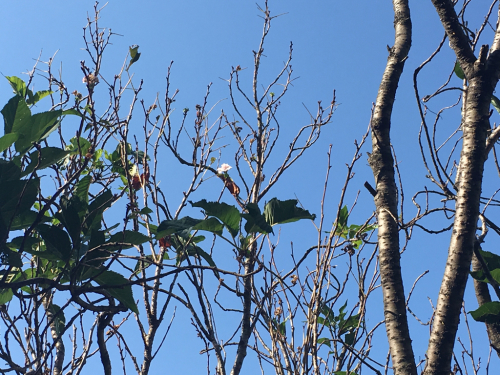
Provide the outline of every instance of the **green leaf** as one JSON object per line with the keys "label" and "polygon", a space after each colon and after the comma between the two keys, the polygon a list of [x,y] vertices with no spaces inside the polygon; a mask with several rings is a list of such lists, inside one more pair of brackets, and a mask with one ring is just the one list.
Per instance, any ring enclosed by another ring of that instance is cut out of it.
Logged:
{"label": "green leaf", "polygon": [[[17,214],[12,221],[10,229],[12,231],[25,229],[31,226],[32,223],[34,222],[38,215],[38,212],[32,211],[23,211],[25,212],[21,212],[18,216]],[[50,220],[49,218],[43,219],[42,217],[42,222]]]}
{"label": "green leaf", "polygon": [[492,95],[491,102],[491,103],[498,113],[500,113],[500,100],[494,95]]}
{"label": "green leaf", "polygon": [[147,255],[145,256],[147,260],[138,260],[134,269],[134,275],[138,275],[141,271],[146,269],[150,266],[152,265],[152,261],[154,260],[152,255]]}
{"label": "green leaf", "polygon": [[11,300],[13,296],[13,292],[11,288],[6,288],[4,289],[0,289],[0,305],[3,305],[7,303]]}
{"label": "green leaf", "polygon": [[228,204],[219,202],[208,202],[204,199],[196,203],[190,202],[193,207],[198,207],[202,208],[207,216],[212,216],[218,218],[225,226],[230,233],[233,238],[238,234],[239,230],[239,224],[241,220],[240,214],[237,208]]}
{"label": "green leaf", "polygon": [[48,167],[56,163],[62,159],[69,154],[69,151],[65,151],[59,148],[53,147],[46,147],[41,149],[41,160],[39,161],[40,152],[37,150],[30,154],[30,162],[21,176],[23,177],[29,175],[37,166],[37,171]]}
{"label": "green leaf", "polygon": [[[72,250],[70,239],[67,233],[61,229],[55,226],[51,226],[44,224],[42,225],[38,225],[36,229],[41,236],[45,243],[46,249],[42,256],[46,259],[55,259],[60,260],[67,261],[71,258],[71,254]],[[33,254],[33,251],[27,251]]]}
{"label": "green leaf", "polygon": [[206,239],[205,236],[201,236],[201,235],[199,236],[195,236],[190,238],[190,242],[193,243],[199,243],[205,240]]}
{"label": "green leaf", "polygon": [[[90,240],[87,246],[86,244],[81,246],[80,250],[78,253],[78,258],[84,257],[81,263],[97,268],[103,264],[105,260],[109,257],[110,248],[108,247],[104,250],[99,249],[100,246],[106,243],[105,231],[103,231],[92,229],[90,233]],[[90,248],[93,251],[89,251]]]}
{"label": "green leaf", "polygon": [[80,245],[80,236],[82,224],[82,219],[87,210],[86,203],[81,201],[79,197],[74,195],[69,199],[63,195],[60,200],[60,204],[61,210],[54,215],[64,226],[68,232],[72,240],[74,248],[78,249]]}
{"label": "green leaf", "polygon": [[23,266],[21,255],[16,251],[14,251],[10,249],[5,245],[4,245],[0,248],[1,260],[2,260],[4,265],[7,265],[20,268]]}
{"label": "green leaf", "polygon": [[135,245],[139,245],[149,241],[151,238],[139,232],[126,230],[123,232],[119,232],[111,236],[108,243],[112,243],[114,242],[119,243],[124,245],[115,246],[110,249],[118,249],[120,248],[125,249],[133,247]]}
{"label": "green leaf", "polygon": [[128,67],[125,69],[128,71],[132,64],[133,64],[139,60],[141,53],[138,52],[139,45],[134,45],[129,47],[129,53],[131,58],[129,62]]}
{"label": "green leaf", "polygon": [[144,165],[145,163],[145,161],[150,161],[150,159],[149,155],[145,155],[144,151],[139,150],[137,151],[130,152],[131,156],[132,154],[135,160],[136,159],[138,164]]}
{"label": "green leaf", "polygon": [[[482,270],[475,272],[471,272],[471,276],[479,281],[487,283],[489,282],[486,276]],[[490,272],[490,273],[493,278],[497,283],[500,282],[500,269],[495,269],[491,271]]]}
{"label": "green leaf", "polygon": [[153,210],[148,207],[146,207],[142,208],[139,212],[139,214],[148,215],[154,212],[153,211]]}
{"label": "green leaf", "polygon": [[344,342],[348,345],[352,346],[354,342],[355,336],[355,332],[354,330],[348,333],[344,336]]}
{"label": "green leaf", "polygon": [[52,324],[57,334],[60,335],[64,333],[65,327],[65,317],[64,313],[58,305],[54,304],[51,303],[48,308],[47,310],[51,313],[53,317]]}
{"label": "green leaf", "polygon": [[458,61],[459,60],[457,60],[454,67],[454,71],[458,78],[463,79],[461,80],[465,79],[465,75]]}
{"label": "green leaf", "polygon": [[286,336],[286,320],[282,322],[281,322],[278,327],[278,329],[281,335]]}
{"label": "green leaf", "polygon": [[[109,270],[104,272],[98,276],[94,279],[97,283],[103,287],[115,298],[132,311],[137,314],[139,313],[137,306],[134,299],[131,285],[124,285],[130,283],[127,279],[120,274]],[[112,287],[120,285],[122,287]]]}
{"label": "green leaf", "polygon": [[10,223],[12,219],[18,216],[26,215],[35,202],[39,189],[39,178],[33,178],[30,180],[19,180],[20,174],[20,168],[15,165],[14,162],[7,162],[0,159],[0,216],[6,224]]}
{"label": "green leaf", "polygon": [[[184,243],[182,237],[180,237],[181,243],[178,247],[183,249],[177,251],[177,256],[176,265],[179,266],[182,262],[182,261],[186,259],[186,256],[192,256],[202,258],[207,262],[209,266],[216,268],[217,267],[211,256],[209,254],[199,247],[194,245],[188,245],[186,248]],[[214,273],[217,278],[220,279],[219,271],[215,270],[214,269]],[[187,240],[191,242],[192,236]]]}
{"label": "green leaf", "polygon": [[7,134],[6,134],[0,138],[0,152],[2,152],[7,149],[18,139],[19,135],[16,133],[9,133]]}
{"label": "green leaf", "polygon": [[88,175],[84,177],[77,183],[75,191],[74,195],[75,194],[80,200],[80,201],[85,203],[85,205],[88,205],[88,194],[90,185],[92,181],[92,176]]}
{"label": "green leaf", "polygon": [[90,142],[86,139],[82,137],[74,137],[70,139],[70,145],[67,146],[67,149],[70,151],[71,155],[86,155],[91,147],[91,146]]}
{"label": "green leaf", "polygon": [[345,310],[347,306],[348,301],[346,300],[345,304],[344,305],[340,307],[339,311],[339,315],[337,316],[337,320],[341,322],[342,325],[344,323],[344,319],[343,319],[346,314],[346,312]]}
{"label": "green leaf", "polygon": [[265,205],[264,210],[264,215],[266,222],[272,226],[278,224],[282,224],[286,223],[293,222],[303,219],[307,219],[314,220],[316,215],[311,215],[308,211],[301,208],[297,206],[298,201],[294,199],[291,200],[281,201],[275,198],[273,198]]}
{"label": "green leaf", "polygon": [[85,219],[83,229],[84,234],[87,234],[89,229],[95,229],[97,230],[101,228],[102,215],[105,210],[110,207],[113,202],[114,198],[112,193],[110,190],[106,190],[101,194],[94,199],[90,204],[88,208],[88,215]]}
{"label": "green leaf", "polygon": [[191,228],[193,230],[203,230],[211,232],[215,234],[222,235],[224,226],[216,218],[212,217],[204,220],[202,220]]}
{"label": "green leaf", "polygon": [[202,220],[192,218],[188,216],[177,220],[165,220],[161,222],[157,229],[156,238],[159,239],[171,234],[178,233],[185,230],[190,230],[194,226],[201,222]]}
{"label": "green leaf", "polygon": [[339,214],[338,227],[338,228],[343,230],[343,228],[347,226],[348,216],[349,216],[347,206],[343,206]]}
{"label": "green leaf", "polygon": [[359,313],[351,316],[345,321],[343,323],[339,324],[339,335],[341,335],[357,327],[359,323],[360,317]]}
{"label": "green leaf", "polygon": [[32,99],[31,98],[28,102],[28,104],[32,105],[35,104],[42,99],[47,96],[53,93],[53,91],[49,90],[42,90],[37,92],[36,92]]}
{"label": "green leaf", "polygon": [[17,95],[12,97],[8,102],[3,108],[1,112],[4,118],[4,134],[8,134],[12,132],[14,125],[15,124],[25,120],[27,118],[31,117],[31,112],[23,97]]}
{"label": "green leaf", "polygon": [[[482,257],[486,264],[488,269],[495,280],[498,282],[500,281],[500,256],[488,251],[484,251],[480,249],[479,251]],[[476,280],[484,282],[488,282],[487,278],[482,269],[478,271],[474,271],[470,272],[471,276]]]}
{"label": "green leaf", "polygon": [[38,113],[29,117],[25,117],[19,121],[16,120],[12,128],[12,132],[19,134],[19,137],[15,144],[16,151],[22,154],[29,150],[32,146],[32,142],[38,142],[45,138],[60,125],[57,120],[63,112],[60,110],[51,111]]}
{"label": "green leaf", "polygon": [[[8,161],[1,159],[0,160],[0,182],[3,183],[9,184],[9,183],[20,179],[21,177],[21,170],[19,166],[17,165],[12,161]],[[6,189],[9,186],[5,186]]]}
{"label": "green leaf", "polygon": [[335,314],[331,308],[328,305],[324,304],[323,305],[321,309],[321,313],[324,317],[325,318],[319,317],[318,318],[318,324],[320,324],[329,327],[331,326],[334,327],[336,326],[336,320]]}
{"label": "green leaf", "polygon": [[494,301],[496,302],[491,302],[485,303],[477,309],[469,312],[474,320],[482,322],[491,323],[495,323],[500,322],[500,302]]}
{"label": "green leaf", "polygon": [[203,250],[200,248],[196,246],[195,248],[196,248],[198,255],[202,257],[211,267],[216,267],[216,265],[211,256]]}
{"label": "green leaf", "polygon": [[266,234],[273,233],[273,229],[266,221],[264,217],[261,213],[259,208],[257,204],[253,203],[249,203],[246,207],[248,213],[240,215],[246,219],[245,230],[249,233],[261,233]]}
{"label": "green leaf", "polygon": [[41,239],[33,237],[27,237],[25,240],[24,236],[19,236],[12,239],[11,243],[7,243],[7,247],[18,250],[20,249],[24,239],[24,246],[22,250],[25,251],[28,249],[32,249],[35,245],[38,245],[41,241]]}
{"label": "green leaf", "polygon": [[330,339],[329,339],[325,337],[326,338],[319,338],[317,341],[317,343],[321,345],[322,344],[326,345],[331,348],[331,344]]}
{"label": "green leaf", "polygon": [[25,82],[21,79],[15,76],[6,76],[5,78],[8,80],[11,86],[16,94],[23,98],[26,96],[26,86]]}

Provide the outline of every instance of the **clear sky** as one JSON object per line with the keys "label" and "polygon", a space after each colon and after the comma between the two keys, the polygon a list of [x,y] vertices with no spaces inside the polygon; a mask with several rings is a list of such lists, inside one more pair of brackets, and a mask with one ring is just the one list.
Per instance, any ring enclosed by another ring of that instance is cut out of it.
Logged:
{"label": "clear sky", "polygon": [[[279,114],[286,131],[281,145],[286,149],[292,133],[308,120],[307,108],[314,110],[318,100],[329,103],[335,88],[339,107],[319,142],[282,180],[270,194],[281,199],[298,198],[307,210],[318,213],[324,179],[328,145],[332,143],[332,178],[327,202],[334,210],[346,172],[345,164],[352,160],[354,138],[360,140],[369,123],[371,106],[375,99],[387,56],[387,45],[392,46],[394,39],[392,3],[387,0],[336,1],[332,0],[297,1],[270,0],[271,14],[287,13],[273,21],[263,63],[262,78],[270,77],[280,69],[288,54],[289,43],[293,42],[293,69],[297,78]],[[132,44],[138,44],[141,57],[131,70],[136,81],[144,80],[142,96],[148,106],[158,93],[164,93],[167,67],[173,60],[172,87],[180,90],[176,105],[178,118],[184,107],[192,108],[202,101],[207,85],[212,82],[211,104],[228,97],[227,84],[222,78],[228,78],[232,65],[246,68],[246,77],[250,80],[253,61],[252,50],[257,49],[262,29],[262,22],[254,0],[210,0],[158,1],[110,0],[102,12],[101,25],[115,32],[100,73],[110,76],[118,72]],[[82,32],[88,12],[92,16],[94,1],[86,0],[75,1],[57,0],[37,1],[18,0],[2,2],[3,16],[0,28],[3,56],[0,62],[0,73],[6,76],[18,75],[30,69],[39,55],[45,62],[56,53],[54,67],[61,68],[63,79],[70,91],[83,89],[80,60],[89,60],[83,48]],[[412,84],[413,70],[433,52],[443,35],[442,27],[430,1],[411,1],[413,20],[413,45],[400,83],[393,116],[393,140],[406,192],[407,219],[415,212],[409,198],[423,186],[433,187],[422,165],[417,139],[420,124]],[[412,309],[427,321],[432,312],[427,296],[435,302],[446,257],[449,234],[432,237],[418,230],[402,260],[406,289],[410,288],[415,278],[427,269],[431,271],[419,284],[412,299]],[[189,322],[186,311],[178,311],[176,321],[164,349],[170,370],[196,374],[205,371],[205,357],[196,355],[203,348]],[[373,181],[365,153],[358,165],[346,203],[352,204],[358,189],[360,194],[355,215],[361,221],[374,211],[373,199],[363,187],[364,180]],[[429,94],[445,81],[453,69],[454,59],[452,51],[444,51],[431,73],[425,73],[420,88],[423,96]],[[165,184],[170,184],[169,199],[179,200],[184,181],[178,165],[168,164]],[[429,327],[423,327],[410,317],[417,360],[424,357]],[[468,319],[478,338],[475,342],[485,363],[488,352],[482,325]],[[0,103],[5,103],[12,95],[8,82],[0,80]],[[387,346],[383,332],[375,347],[379,360],[384,360]],[[292,237],[297,227],[283,231],[282,243],[308,241]],[[452,128],[458,127],[459,117],[449,114],[443,120]],[[473,30],[482,19],[482,12],[471,9]],[[469,287],[467,311],[475,309],[476,303]],[[232,114],[230,104],[226,99],[216,107]],[[487,180],[485,190],[494,190],[499,180]],[[179,335],[193,346],[177,345]],[[43,89],[44,80],[38,79],[36,88]],[[160,360],[153,365],[160,369],[166,365]],[[141,125],[138,115],[135,129],[140,133]],[[381,317],[380,309],[373,317],[374,322]],[[208,191],[198,195],[210,199]],[[496,112],[491,121],[499,121]]]}

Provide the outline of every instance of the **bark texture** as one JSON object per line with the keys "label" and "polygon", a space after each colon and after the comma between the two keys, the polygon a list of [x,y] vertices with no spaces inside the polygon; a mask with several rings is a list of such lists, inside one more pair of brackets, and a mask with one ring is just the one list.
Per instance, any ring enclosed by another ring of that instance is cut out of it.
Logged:
{"label": "bark texture", "polygon": [[482,46],[477,60],[472,50],[467,37],[464,33],[451,1],[432,0],[468,82],[462,121],[463,141],[457,177],[456,211],[446,266],[439,294],[428,348],[425,375],[450,374],[452,356],[464,293],[472,258],[475,243],[484,165],[486,158],[486,142],[489,128],[489,112],[491,96],[498,80],[498,29],[493,47],[488,57],[488,46]]}
{"label": "bark texture", "polygon": [[383,293],[385,324],[391,353],[394,374],[417,374],[412,346],[407,321],[404,289],[401,274],[397,203],[398,199],[390,137],[391,117],[394,101],[400,77],[411,46],[411,22],[408,1],[393,0],[394,11],[395,43],[389,50],[389,56],[378,93],[371,124],[372,130],[372,153],[368,159],[374,175],[377,193],[374,199],[378,218],[378,238],[380,270]]}

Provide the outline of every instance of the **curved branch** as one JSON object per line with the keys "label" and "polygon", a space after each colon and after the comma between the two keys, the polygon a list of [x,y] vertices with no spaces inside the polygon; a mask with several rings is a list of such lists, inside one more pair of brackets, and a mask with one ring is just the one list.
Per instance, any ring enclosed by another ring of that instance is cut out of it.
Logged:
{"label": "curved branch", "polygon": [[374,199],[379,223],[378,236],[381,281],[383,292],[384,311],[386,330],[395,374],[417,374],[408,326],[404,291],[401,272],[399,242],[398,208],[397,203],[398,199],[390,135],[391,116],[397,88],[411,45],[411,34],[412,30],[409,6],[407,0],[393,0],[395,32],[395,45],[389,49],[389,56],[380,86],[371,122],[372,130],[372,143],[373,151],[368,160],[374,175],[377,193]]}

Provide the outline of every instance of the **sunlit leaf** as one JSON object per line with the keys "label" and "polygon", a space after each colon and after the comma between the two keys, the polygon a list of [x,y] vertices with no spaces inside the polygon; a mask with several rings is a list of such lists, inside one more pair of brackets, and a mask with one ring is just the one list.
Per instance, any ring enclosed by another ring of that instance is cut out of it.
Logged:
{"label": "sunlit leaf", "polygon": [[500,113],[500,100],[494,95],[492,95],[491,102],[491,103],[498,113]]}
{"label": "sunlit leaf", "polygon": [[18,121],[17,116],[12,128],[12,132],[19,134],[19,138],[15,143],[15,147],[16,151],[22,154],[31,148],[33,142],[38,142],[46,137],[54,130],[58,127],[58,118],[62,115],[62,110],[55,110],[53,111],[43,112],[30,116],[24,117]]}
{"label": "sunlit leaf", "polygon": [[0,138],[0,152],[2,152],[7,149],[17,140],[19,135],[16,133],[9,133],[7,134],[6,134]]}
{"label": "sunlit leaf", "polygon": [[349,331],[354,328],[356,328],[359,324],[360,316],[361,315],[357,314],[351,316],[341,324],[339,324],[339,335],[341,335]]}
{"label": "sunlit leaf", "polygon": [[75,194],[80,200],[82,202],[86,205],[88,205],[89,190],[91,182],[92,182],[92,176],[88,175],[84,177],[77,183],[75,190]]}
{"label": "sunlit leaf", "polygon": [[465,79],[465,75],[458,61],[459,60],[457,60],[454,67],[454,71],[458,78],[463,79],[461,80]]}
{"label": "sunlit leaf", "polygon": [[23,98],[26,96],[26,83],[21,79],[15,76],[6,76],[5,78],[8,80],[11,86],[16,94]]}
{"label": "sunlit leaf", "polygon": [[127,68],[125,69],[128,71],[132,64],[133,64],[139,60],[141,53],[138,52],[139,45],[133,45],[129,47],[130,60]]}
{"label": "sunlit leaf", "polygon": [[496,323],[500,321],[500,302],[495,301],[491,302],[485,303],[477,309],[473,311],[469,311],[474,320],[482,322],[491,323]]}
{"label": "sunlit leaf", "polygon": [[[500,281],[500,256],[491,252],[482,250],[480,249],[479,251],[487,267],[494,279],[498,282]],[[470,273],[473,278],[479,281],[488,282],[485,274],[482,269],[477,271],[471,271]]]}
{"label": "sunlit leaf", "polygon": [[341,229],[348,225],[347,224],[349,213],[348,215],[348,210],[347,206],[343,206],[339,214],[338,224],[338,228]]}
{"label": "sunlit leaf", "polygon": [[13,292],[11,288],[6,288],[4,289],[0,289],[0,305],[4,305],[5,304],[11,300],[13,296]]}
{"label": "sunlit leaf", "polygon": [[4,134],[11,133],[14,125],[22,121],[26,118],[31,117],[31,112],[23,97],[17,95],[12,97],[8,102],[3,108],[1,112],[4,118]]}
{"label": "sunlit leaf", "polygon": [[47,96],[53,93],[53,91],[49,90],[40,90],[42,91],[37,91],[33,97],[28,104],[35,104],[42,99]]}

